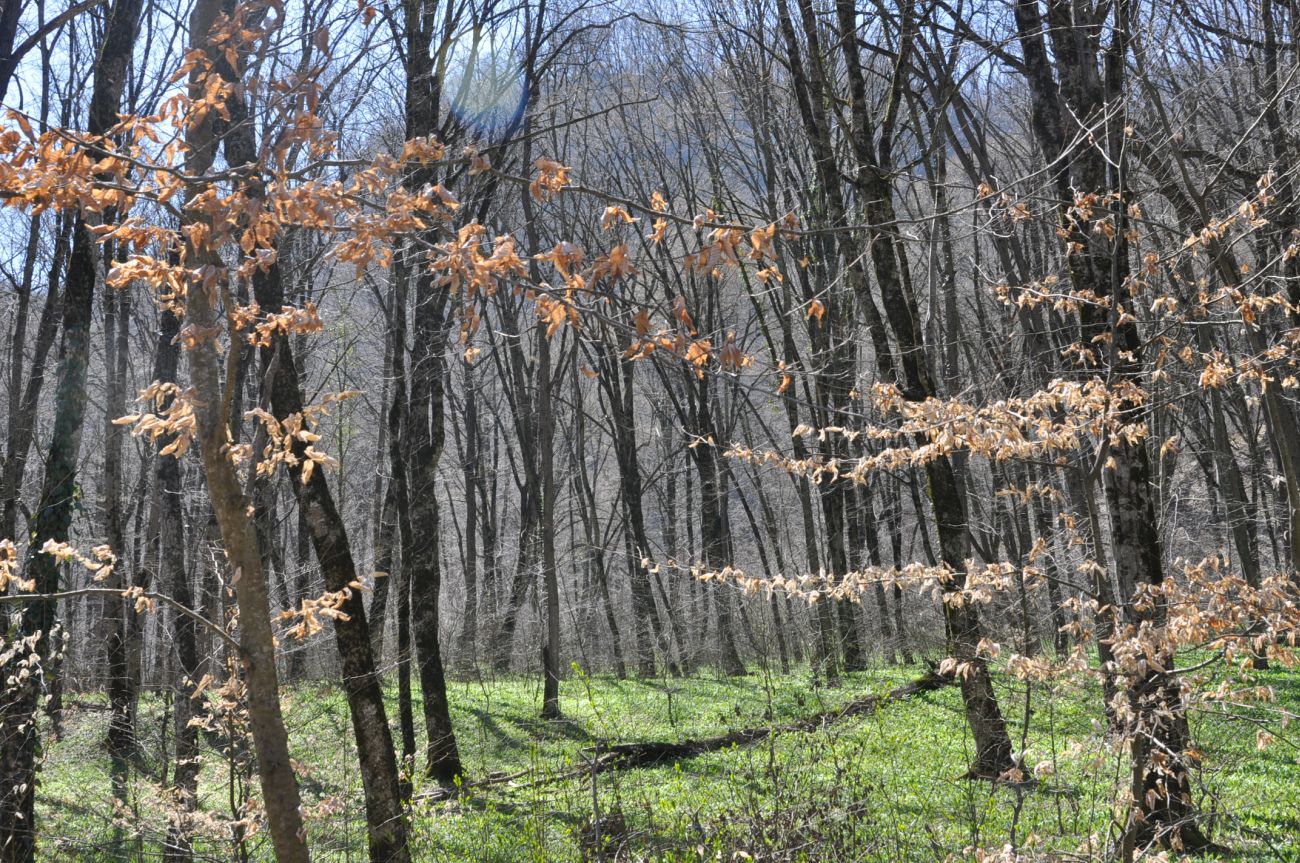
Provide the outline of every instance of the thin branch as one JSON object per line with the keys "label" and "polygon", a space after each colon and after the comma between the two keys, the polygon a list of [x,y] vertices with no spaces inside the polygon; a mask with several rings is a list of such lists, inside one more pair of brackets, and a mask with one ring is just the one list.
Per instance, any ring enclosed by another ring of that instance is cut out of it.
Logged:
{"label": "thin branch", "polygon": [[112,588],[87,587],[75,590],[44,594],[24,593],[0,595],[0,603],[22,603],[36,601],[53,601],[90,596],[101,596],[127,598],[138,596],[162,603],[174,609],[215,633],[233,649],[242,653],[241,644],[224,629],[168,595],[151,592],[138,593]]}

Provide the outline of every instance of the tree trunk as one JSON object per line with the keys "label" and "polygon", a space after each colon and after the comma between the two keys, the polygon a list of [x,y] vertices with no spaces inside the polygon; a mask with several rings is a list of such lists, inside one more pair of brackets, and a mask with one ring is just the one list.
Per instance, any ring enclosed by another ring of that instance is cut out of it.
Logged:
{"label": "tree trunk", "polygon": [[[409,392],[403,433],[406,455],[407,522],[403,526],[402,571],[410,590],[411,628],[416,648],[427,742],[425,773],[446,786],[454,782],[462,770],[450,716],[439,637],[439,606],[441,583],[439,508],[436,492],[436,472],[444,447],[444,393],[448,290],[426,267],[410,266],[416,288]],[[406,52],[406,138],[435,136],[441,99],[441,78],[436,75],[429,51],[436,8],[422,0],[405,0],[404,9]],[[433,183],[432,168],[418,167],[409,172],[403,183],[413,190]]]}
{"label": "tree trunk", "polygon": [[[198,339],[188,354],[195,403],[196,433],[210,499],[231,569],[239,612],[241,657],[247,690],[247,708],[271,838],[278,863],[305,863],[309,859],[297,780],[289,757],[288,740],[279,702],[274,633],[271,626],[269,596],[255,529],[249,514],[249,503],[226,451],[230,417],[226,415],[228,393],[221,383],[219,347],[211,335]],[[190,242],[181,263],[197,273],[213,274],[188,288],[185,323],[197,333],[221,333],[216,306],[218,291],[224,291],[218,250]],[[213,133],[214,117],[210,114],[200,123],[191,124],[185,132],[187,176],[202,177],[212,166],[218,141]],[[220,0],[198,0],[189,19],[192,49],[207,52],[210,61],[217,62],[216,49],[208,35],[221,10]],[[198,99],[204,91],[207,74],[196,68],[189,83],[192,98]],[[185,193],[188,200],[199,200],[207,186],[193,179]],[[209,216],[187,211],[184,224],[202,224]]]}
{"label": "tree trunk", "polygon": [[463,479],[465,500],[465,534],[464,575],[465,605],[457,653],[459,663],[466,668],[474,668],[477,664],[477,655],[479,610],[478,595],[479,488],[481,480],[481,434],[479,425],[477,384],[474,376],[472,363],[467,360],[463,363],[465,396]]}
{"label": "tree trunk", "polygon": [[[410,861],[397,766],[379,677],[376,671],[364,601],[346,529],[323,470],[312,470],[305,482],[291,471],[291,483],[301,516],[298,530],[307,534],[322,571],[326,591],[345,595],[333,626],[363,783],[371,863]],[[277,332],[261,349],[262,400],[269,403],[272,415],[287,430],[289,421],[302,422],[304,406],[298,366],[289,336]],[[250,165],[257,159],[253,125],[242,102],[230,105],[231,121],[223,141],[228,164]],[[252,280],[255,300],[261,309],[277,310],[286,304],[279,257],[270,266],[255,268]],[[259,204],[264,194],[260,177],[247,177],[243,188],[252,205]],[[307,442],[296,438],[291,446],[300,470],[310,461]],[[230,81],[239,81],[241,70],[225,68]]]}
{"label": "tree trunk", "polygon": [[439,606],[441,583],[439,504],[435,491],[437,466],[444,447],[443,384],[444,376],[447,296],[445,288],[435,287],[432,275],[423,273],[416,276],[416,299],[409,407],[409,506],[411,531],[403,545],[403,572],[410,586],[411,623],[418,660],[417,669],[423,695],[422,703],[427,739],[426,774],[444,784],[451,784],[462,771],[446,698],[446,686],[439,640]]}
{"label": "tree trunk", "polygon": [[[701,528],[705,564],[711,571],[720,571],[730,563],[731,555],[727,514],[728,496],[725,480],[717,467],[715,447],[705,444],[691,450],[699,474],[701,495]],[[736,647],[730,592],[733,588],[729,584],[722,587],[712,583],[706,586],[717,602],[718,644],[722,671],[729,676],[740,676],[747,672]],[[701,389],[707,386],[707,382],[700,382]]]}
{"label": "tree trunk", "polygon": [[[1115,105],[1124,105],[1124,77],[1131,37],[1128,0],[1114,4],[1111,45],[1103,52],[1067,3],[1050,4],[1047,22],[1052,40],[1055,75],[1042,40],[1043,24],[1037,0],[1017,0],[1016,19],[1033,102],[1032,125],[1046,159],[1070,171],[1057,185],[1076,194],[1119,192],[1120,201],[1112,207],[1116,229],[1113,241],[1077,222],[1069,213],[1073,194],[1061,201],[1062,234],[1075,250],[1066,258],[1073,289],[1107,299],[1122,300],[1129,271],[1126,212],[1130,196],[1125,161],[1124,114],[1109,116]],[[1135,810],[1124,839],[1130,858],[1133,842],[1159,838],[1192,852],[1209,846],[1195,823],[1188,786],[1186,719],[1177,677],[1151,668],[1129,680],[1126,695],[1130,707]],[[1157,602],[1134,606],[1138,585],[1158,588],[1164,581],[1162,553],[1152,493],[1150,460],[1144,442],[1122,437],[1111,446],[1102,477],[1111,524],[1112,552],[1119,589],[1117,602],[1127,624],[1162,627],[1165,613]],[[1135,321],[1119,322],[1117,309],[1086,303],[1080,305],[1081,342],[1093,350],[1093,366],[1109,378],[1140,383],[1142,344]],[[1068,154],[1064,149],[1066,116],[1087,127],[1107,115],[1106,134]],[[1145,423],[1147,407],[1122,401],[1118,419],[1130,423]],[[1172,656],[1158,664],[1172,669]]]}
{"label": "tree trunk", "polygon": [[651,552],[645,521],[643,499],[644,494],[636,431],[634,377],[633,361],[624,358],[630,343],[618,343],[620,357],[613,357],[606,334],[597,346],[600,359],[600,382],[609,409],[621,494],[626,512],[632,548],[632,590],[633,610],[636,626],[637,672],[642,677],[653,677],[656,671],[655,646],[657,642],[667,663],[676,667],[653,596],[650,570],[648,564]]}
{"label": "tree trunk", "polygon": [[[77,496],[77,472],[87,399],[86,386],[93,301],[98,273],[98,244],[82,214],[75,215],[72,230],[72,249],[62,301],[63,338],[58,363],[54,420],[41,493],[28,547],[27,577],[34,582],[36,593],[53,593],[59,590],[59,560],[40,551],[46,541],[67,542]],[[56,610],[54,602],[43,600],[25,604],[15,632],[7,632],[5,641],[15,649],[0,666],[0,679],[10,679],[23,663],[28,669],[21,682],[0,692],[0,863],[28,863],[35,858],[36,832],[34,804],[36,785],[36,757],[39,744],[36,715],[42,683],[57,691],[57,673],[54,669]],[[118,0],[110,10],[95,70],[87,130],[92,139],[107,134],[115,123],[143,0]],[[5,496],[16,498],[20,490],[15,485]]]}
{"label": "tree trunk", "polygon": [[[112,586],[124,589],[136,585],[135,573],[139,571],[127,556],[125,529],[122,511],[122,438],[125,430],[112,422],[126,413],[125,404],[130,305],[128,292],[105,294],[106,387],[104,429],[105,437],[101,500],[101,521],[104,539],[119,559],[112,576]],[[139,684],[130,663],[132,634],[137,629],[134,612],[124,598],[106,598],[103,605],[107,634],[106,650],[110,715],[106,744],[110,757],[111,786],[115,800],[126,801],[130,759],[135,749],[134,713]]]}
{"label": "tree trunk", "polygon": [[586,439],[586,410],[578,378],[576,363],[573,370],[572,401],[574,408],[574,459],[573,478],[584,539],[587,547],[587,563],[592,582],[600,594],[592,600],[602,607],[609,632],[616,676],[621,680],[626,678],[627,672],[622,645],[622,636],[610,595],[608,574],[603,541],[600,535],[599,510],[587,462]]}
{"label": "tree trunk", "polygon": [[28,271],[34,265],[36,252],[29,246],[29,259],[24,272],[24,280],[27,286],[20,295],[20,314],[15,324],[11,354],[9,406],[6,455],[0,466],[0,539],[17,540],[17,516],[27,459],[35,432],[38,405],[44,382],[48,354],[54,343],[61,316],[60,284],[62,269],[68,255],[72,228],[77,222],[75,215],[64,213],[59,217],[47,287],[46,298],[38,323],[33,346],[33,356],[26,388],[22,387],[21,377],[25,345],[22,309],[29,300],[31,281]]}
{"label": "tree trunk", "polygon": [[561,715],[559,704],[560,660],[560,604],[555,547],[555,498],[556,494],[553,464],[553,419],[551,394],[552,380],[549,338],[539,322],[539,354],[537,366],[538,384],[538,412],[539,444],[537,456],[541,466],[542,506],[543,581],[545,594],[546,637],[542,651],[544,683],[541,716],[545,719],[558,719]]}
{"label": "tree trunk", "polygon": [[[194,858],[189,837],[191,830],[189,820],[198,806],[197,791],[200,766],[198,728],[190,722],[202,713],[202,693],[196,696],[205,665],[199,652],[193,619],[179,612],[172,612],[170,619],[178,666],[173,704],[174,764],[171,787],[175,809],[171,816],[163,851],[165,863],[187,863]],[[172,598],[184,608],[194,608],[185,551],[186,520],[182,503],[183,484],[180,460],[176,457],[155,455],[155,467],[160,511],[158,536],[159,580],[166,585]],[[176,339],[181,327],[181,320],[170,310],[162,309],[155,357],[154,380],[164,383],[177,383],[180,352]],[[155,453],[174,443],[174,436],[163,436],[156,444]]]}
{"label": "tree trunk", "polygon": [[[382,577],[376,577],[368,613],[371,638],[371,650],[377,672],[382,680],[384,664],[384,639],[388,614],[388,599],[392,584],[393,548],[397,531],[396,525],[395,500],[391,482],[385,484],[382,466],[387,461],[388,445],[387,437],[388,423],[380,421],[375,459],[375,474],[372,486],[371,561],[372,573],[383,573]],[[389,389],[392,373],[392,353],[391,322],[386,320],[385,349],[382,371],[383,379],[379,404],[382,419],[389,403]],[[394,295],[390,288],[388,299],[390,310]]]}

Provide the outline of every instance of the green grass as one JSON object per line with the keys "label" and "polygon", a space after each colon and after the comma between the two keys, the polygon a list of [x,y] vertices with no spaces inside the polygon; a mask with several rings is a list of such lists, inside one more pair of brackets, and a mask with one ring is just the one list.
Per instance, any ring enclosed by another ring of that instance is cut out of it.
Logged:
{"label": "green grass", "polygon": [[[1018,746],[1024,734],[1028,765],[1055,765],[1037,789],[1024,792],[961,779],[972,754],[957,688],[949,687],[811,732],[778,734],[759,744],[705,755],[673,766],[601,774],[594,785],[595,805],[622,818],[618,860],[744,860],[943,861],[1014,844],[1027,859],[1087,859],[1100,854],[1110,834],[1113,794],[1124,780],[1125,758],[1105,741],[1100,695],[1091,682],[1032,687],[1025,733],[1025,685],[1005,680],[999,694]],[[790,675],[640,681],[576,675],[563,682],[563,722],[540,721],[540,681],[520,678],[451,683],[450,694],[460,749],[471,782],[454,801],[431,802],[417,780],[412,811],[416,861],[582,861],[593,808],[593,783],[581,770],[583,750],[604,741],[677,740],[793,720],[905,682],[919,673],[912,667],[850,674],[836,690],[814,687],[806,670]],[[1300,675],[1270,670],[1254,682],[1273,687],[1278,701],[1267,705],[1206,705],[1191,716],[1195,743],[1205,759],[1196,791],[1214,837],[1242,861],[1300,861],[1300,769],[1295,741],[1279,720],[1283,710],[1300,715]],[[114,836],[104,735],[102,700],[87,696],[68,712],[65,736],[48,747],[39,800],[41,848],[45,860],[155,859],[165,826],[157,786],[164,703],[154,695],[143,700],[140,717],[145,776],[136,777],[120,833]],[[301,772],[315,860],[365,860],[360,787],[345,702],[337,685],[306,684],[285,693],[285,710]],[[207,752],[202,773],[203,806],[212,816],[202,850],[216,859],[234,859],[226,825],[233,785],[220,753]],[[253,859],[270,859],[266,836],[258,834],[247,845]],[[1256,732],[1264,728],[1278,736],[1274,745],[1259,750]],[[474,785],[488,776],[519,773],[513,781]]]}

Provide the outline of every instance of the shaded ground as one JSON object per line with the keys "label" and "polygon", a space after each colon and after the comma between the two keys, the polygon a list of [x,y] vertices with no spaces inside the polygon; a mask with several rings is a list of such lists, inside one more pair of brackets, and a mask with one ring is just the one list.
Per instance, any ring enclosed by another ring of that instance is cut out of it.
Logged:
{"label": "shaded ground", "polygon": [[[434,800],[417,782],[414,824],[417,860],[570,861],[594,858],[671,861],[732,859],[882,861],[961,859],[969,848],[999,849],[1011,842],[1029,859],[1089,859],[1107,836],[1114,785],[1124,761],[1100,736],[1100,695],[1088,684],[1032,689],[1025,761],[1040,766],[1041,786],[1032,792],[961,779],[972,754],[955,687],[913,693],[878,710],[862,708],[828,723],[808,718],[837,715],[848,704],[864,705],[919,677],[916,667],[851,674],[839,690],[814,688],[806,670],[784,677],[756,673],[743,679],[633,680],[570,678],[562,687],[565,721],[550,724],[536,718],[541,696],[539,681],[516,678],[452,683],[449,693],[470,783],[454,800]],[[1192,727],[1205,764],[1199,792],[1214,837],[1248,861],[1300,861],[1300,753],[1278,721],[1280,709],[1300,714],[1300,677],[1274,671],[1256,681],[1273,687],[1279,700],[1270,706],[1216,705],[1196,712]],[[69,713],[65,738],[51,745],[39,799],[44,860],[153,859],[164,823],[155,782],[138,778],[114,835],[103,737],[106,713],[85,708]],[[286,694],[286,711],[302,773],[316,860],[364,860],[364,823],[344,699],[336,686],[303,685]],[[214,859],[232,859],[229,826],[220,818],[245,792],[216,752],[208,752],[202,775],[205,808],[213,815],[205,850]],[[690,741],[724,741],[686,757],[592,775],[590,764],[613,743]],[[165,704],[153,696],[141,708],[142,747],[149,774],[158,778]],[[1003,683],[1001,693],[1018,746],[1024,729],[1025,688]],[[1257,749],[1259,722],[1279,735],[1275,745]],[[262,835],[247,842],[254,859],[269,859]],[[745,735],[759,728],[776,729],[753,740]]]}

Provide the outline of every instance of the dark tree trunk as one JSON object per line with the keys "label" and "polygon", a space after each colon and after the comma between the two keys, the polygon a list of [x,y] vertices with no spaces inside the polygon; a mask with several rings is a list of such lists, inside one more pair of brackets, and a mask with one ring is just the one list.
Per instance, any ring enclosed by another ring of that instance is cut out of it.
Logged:
{"label": "dark tree trunk", "polygon": [[457,653],[459,663],[466,668],[474,668],[477,664],[479,605],[478,597],[479,489],[482,480],[481,437],[478,415],[478,392],[472,364],[467,360],[464,364],[465,398],[463,476],[465,503],[465,529],[464,574],[465,603]]}
{"label": "dark tree trunk", "polygon": [[[706,566],[712,571],[720,571],[731,563],[731,554],[727,513],[729,497],[725,479],[717,464],[715,447],[704,445],[691,450],[700,480],[701,502],[701,532]],[[725,674],[733,676],[744,675],[746,670],[735,643],[730,585],[719,586],[712,583],[706,586],[716,601],[717,609],[716,619],[721,668]],[[707,382],[700,382],[701,389],[707,386]]]}
{"label": "dark tree trunk", "polygon": [[[30,538],[26,572],[37,593],[58,592],[60,564],[56,558],[39,551],[47,541],[67,542],[77,496],[77,472],[87,399],[86,389],[90,331],[98,267],[98,243],[80,213],[72,226],[72,248],[62,302],[62,338],[58,363],[54,420],[44,477]],[[26,645],[0,668],[0,680],[16,674],[19,662],[29,663],[24,682],[0,692],[0,862],[28,863],[35,857],[36,831],[34,803],[36,787],[36,756],[39,744],[36,716],[41,686],[58,687],[50,661],[57,649],[55,604],[49,600],[26,603],[16,626],[10,623],[5,642]],[[115,123],[143,0],[118,0],[110,10],[95,70],[87,130],[92,139],[107,134]],[[18,495],[16,485],[5,497]]]}
{"label": "dark tree trunk", "polygon": [[[1032,125],[1047,160],[1061,166],[1060,192],[1074,191],[1061,201],[1062,234],[1075,248],[1066,260],[1074,290],[1121,301],[1129,270],[1126,212],[1129,200],[1123,138],[1124,113],[1107,120],[1105,136],[1067,153],[1064,148],[1066,116],[1087,128],[1124,101],[1124,74],[1131,38],[1128,0],[1114,4],[1110,47],[1102,50],[1099,34],[1083,24],[1082,0],[1049,4],[1047,22],[1053,48],[1054,72],[1043,42],[1043,20],[1037,0],[1018,0],[1015,16],[1033,102]],[[1189,788],[1185,710],[1178,677],[1151,668],[1128,681],[1134,784],[1135,815],[1125,832],[1126,858],[1136,842],[1157,839],[1191,852],[1210,846],[1194,822]],[[1102,477],[1111,525],[1112,555],[1119,587],[1118,606],[1128,624],[1164,625],[1164,612],[1159,603],[1133,604],[1139,585],[1158,588],[1164,581],[1162,551],[1153,497],[1150,461],[1144,442],[1122,437],[1111,446]],[[1099,373],[1122,382],[1140,382],[1142,345],[1135,320],[1119,321],[1119,309],[1086,302],[1080,306],[1081,343],[1093,349],[1092,363]],[[1116,232],[1110,240],[1070,216],[1073,194],[1104,194],[1118,191],[1120,200],[1113,208]],[[1121,401],[1120,421],[1146,423],[1146,407]],[[1159,666],[1173,667],[1172,656]]]}
{"label": "dark tree trunk", "polygon": [[[886,320],[899,350],[896,368],[887,340],[876,334],[876,361],[882,380],[897,379],[905,398],[920,402],[938,394],[930,370],[918,304],[913,291],[905,248],[890,226],[896,224],[891,183],[893,125],[901,92],[907,88],[905,59],[913,35],[907,8],[899,22],[901,43],[880,124],[871,117],[858,37],[858,16],[851,0],[837,0],[838,41],[847,79],[856,170],[851,174],[869,224],[885,227],[869,236],[869,253]],[[976,759],[970,770],[973,775],[995,777],[1011,766],[1011,744],[986,665],[975,650],[983,634],[973,605],[962,600],[969,547],[968,525],[963,490],[950,461],[942,456],[927,463],[925,468],[940,544],[940,556],[951,572],[942,586],[950,652],[965,669],[961,682],[967,720],[975,739]],[[828,148],[827,122],[818,116],[814,105],[827,90],[814,12],[810,0],[798,0],[810,62],[809,93],[801,98],[801,112],[813,134],[818,161],[834,166],[834,154]],[[883,328],[864,279],[855,285],[873,334]],[[785,13],[781,20],[791,56],[796,54],[793,27]],[[825,168],[827,190],[839,188],[838,173],[832,178]]]}
{"label": "dark tree trunk", "polygon": [[[112,576],[112,586],[124,589],[142,585],[134,575],[140,571],[127,556],[125,528],[122,510],[122,438],[125,430],[112,422],[126,413],[125,404],[130,307],[129,294],[113,292],[105,294],[106,388],[104,427],[105,438],[102,482],[101,519],[104,539],[119,558]],[[106,650],[110,715],[106,744],[110,757],[111,784],[115,800],[126,800],[130,759],[135,749],[134,715],[139,683],[130,660],[133,636],[137,629],[134,610],[125,598],[106,598],[103,607],[107,631]]]}
{"label": "dark tree trunk", "polygon": [[410,545],[403,544],[403,573],[410,587],[411,626],[415,644],[427,741],[426,774],[444,784],[452,784],[462,771],[450,717],[439,637],[439,607],[441,580],[439,505],[435,490],[437,466],[444,444],[443,376],[446,324],[444,315],[446,296],[434,287],[431,275],[416,278],[416,302],[410,396]]}
{"label": "dark tree trunk", "polygon": [[[407,283],[409,272],[403,259],[399,258],[392,272],[393,300],[390,318],[394,348],[392,358],[393,392],[388,412],[390,481],[402,553],[413,544],[407,473],[407,443],[408,413],[406,375]],[[413,772],[416,744],[411,685],[410,589],[408,568],[404,557],[397,575],[396,625],[399,722],[403,770],[408,776]],[[409,784],[402,790],[409,793]]]}
{"label": "dark tree trunk", "polygon": [[[306,530],[323,574],[326,590],[345,595],[340,608],[343,614],[332,620],[361,771],[365,801],[371,863],[410,861],[397,765],[379,677],[376,671],[364,601],[345,526],[323,471],[314,469],[305,483],[293,475],[291,483],[301,513],[300,530]],[[261,350],[262,380],[268,389],[272,415],[281,423],[302,415],[304,404],[290,339],[280,334]],[[255,298],[262,309],[280,309],[285,302],[278,263],[254,275]],[[292,451],[302,464],[310,461],[307,442],[295,439]],[[241,138],[233,133],[226,138],[229,161],[241,165],[247,153],[230,153],[231,144]]]}
{"label": "dark tree trunk", "polygon": [[550,353],[550,338],[542,329],[543,325],[539,323],[539,354],[537,366],[539,446],[537,455],[541,469],[542,495],[541,529],[543,550],[543,584],[545,596],[546,635],[542,651],[544,683],[541,716],[545,719],[559,719],[561,715],[559,703],[559,692],[561,660],[560,603],[555,546],[555,522],[556,492],[554,476],[552,389],[552,377]]}
{"label": "dark tree trunk", "polygon": [[622,356],[613,358],[607,341],[602,340],[598,348],[600,352],[600,382],[609,409],[621,494],[626,512],[632,548],[632,590],[633,610],[636,626],[637,672],[641,677],[652,677],[656,673],[655,646],[657,642],[668,664],[676,667],[653,596],[650,570],[647,562],[651,553],[643,506],[643,487],[636,431],[634,377],[633,361],[624,358],[629,344],[618,343]]}
{"label": "dark tree trunk", "polygon": [[[417,655],[427,745],[425,774],[448,786],[463,772],[449,712],[439,636],[439,608],[441,581],[439,510],[435,479],[445,440],[444,401],[449,298],[447,286],[436,281],[433,273],[416,263],[420,253],[411,248],[404,257],[410,257],[394,274],[396,293],[393,312],[402,318],[400,338],[394,338],[395,412],[401,434],[391,427],[394,481],[402,483],[397,498],[402,539],[402,583],[399,587],[399,663],[411,661],[404,627],[409,625]],[[405,52],[405,132],[408,139],[435,136],[441,102],[441,68],[436,73],[429,49],[439,22],[436,6],[423,0],[404,0],[403,9]],[[409,390],[405,382],[405,281],[409,272],[414,277],[414,318]],[[402,180],[409,189],[419,189],[434,182],[432,167],[422,166],[412,168]],[[399,696],[402,700],[404,749],[413,733],[408,734],[409,679],[399,665]]]}
{"label": "dark tree trunk", "polygon": [[[174,765],[171,786],[176,804],[163,849],[165,863],[184,863],[194,859],[189,837],[192,828],[188,820],[198,807],[197,793],[200,764],[198,727],[190,723],[202,713],[202,697],[197,688],[205,670],[197,644],[194,619],[175,611],[169,619],[178,664],[173,705]],[[176,602],[186,608],[195,608],[186,558],[186,522],[183,505],[183,482],[180,460],[176,457],[155,455],[155,465],[159,504],[158,558],[160,579]],[[155,356],[154,379],[163,383],[177,383],[180,352],[176,339],[182,323],[174,313],[164,309],[160,313],[161,320]],[[164,449],[175,440],[168,435],[157,442],[156,451]]]}
{"label": "dark tree trunk", "polygon": [[[297,437],[291,445],[300,470],[289,481],[299,508],[299,543],[308,535],[328,592],[343,594],[339,615],[332,621],[363,783],[371,863],[409,861],[407,833],[394,748],[387,720],[380,677],[377,673],[363,596],[346,528],[323,470],[313,469],[304,481],[300,474],[311,462],[308,443]],[[287,430],[289,422],[304,422],[304,402],[299,368],[289,336],[276,332],[261,349],[262,402],[269,403],[271,415]],[[227,163],[235,165],[253,164],[257,156],[254,127],[243,103],[235,99],[230,106],[230,121],[223,140]],[[279,310],[286,304],[279,257],[267,267],[256,267],[252,278],[254,298],[262,310]],[[243,187],[251,202],[258,203],[264,197],[261,177],[248,177]],[[226,68],[224,72],[232,82],[242,79],[240,70]]]}

